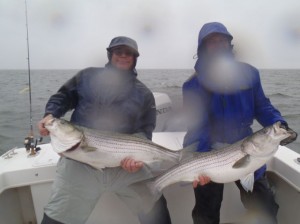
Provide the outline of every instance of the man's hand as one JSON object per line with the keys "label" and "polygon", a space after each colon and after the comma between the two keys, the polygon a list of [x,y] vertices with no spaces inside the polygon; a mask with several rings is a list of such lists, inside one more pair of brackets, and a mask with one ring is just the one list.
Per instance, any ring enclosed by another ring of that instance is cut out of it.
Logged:
{"label": "man's hand", "polygon": [[40,121],[38,122],[38,126],[39,132],[41,136],[45,136],[49,135],[49,131],[45,128],[45,123],[49,120],[53,118],[54,117],[50,114],[49,114]]}
{"label": "man's hand", "polygon": [[197,178],[199,179],[194,180],[193,183],[193,188],[195,188],[199,185],[200,185],[202,186],[207,184],[211,181],[209,177],[205,176],[201,176],[201,175]]}
{"label": "man's hand", "polygon": [[296,132],[290,128],[289,128],[287,124],[282,124],[280,127],[286,130],[287,130],[287,132],[291,135],[288,138],[284,139],[280,142],[280,145],[284,146],[296,140],[298,135],[297,132]]}
{"label": "man's hand", "polygon": [[135,160],[129,157],[127,157],[121,161],[121,167],[128,172],[132,173],[136,172],[142,168],[143,167],[143,163],[139,161],[135,161]]}

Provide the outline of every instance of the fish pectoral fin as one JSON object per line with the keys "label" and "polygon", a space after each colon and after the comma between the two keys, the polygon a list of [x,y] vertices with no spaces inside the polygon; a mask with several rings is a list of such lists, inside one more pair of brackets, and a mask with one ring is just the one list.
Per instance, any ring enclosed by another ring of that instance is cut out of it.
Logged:
{"label": "fish pectoral fin", "polygon": [[87,145],[84,145],[80,147],[84,150],[82,151],[89,152],[96,151],[97,148],[96,147],[92,147]]}
{"label": "fish pectoral fin", "polygon": [[83,136],[80,147],[81,147],[83,151],[87,152],[91,152],[96,151],[97,148],[95,147],[89,146],[87,142],[86,141],[85,137]]}
{"label": "fish pectoral fin", "polygon": [[242,186],[247,192],[251,191],[251,192],[253,191],[254,179],[254,173],[251,173],[246,176],[240,179],[240,182]]}
{"label": "fish pectoral fin", "polygon": [[191,186],[192,184],[192,182],[190,181],[181,181],[179,184],[180,188],[181,187]]}
{"label": "fish pectoral fin", "polygon": [[249,163],[250,161],[250,156],[248,154],[246,155],[237,161],[233,164],[232,168],[237,168],[235,169],[240,168],[246,167]]}

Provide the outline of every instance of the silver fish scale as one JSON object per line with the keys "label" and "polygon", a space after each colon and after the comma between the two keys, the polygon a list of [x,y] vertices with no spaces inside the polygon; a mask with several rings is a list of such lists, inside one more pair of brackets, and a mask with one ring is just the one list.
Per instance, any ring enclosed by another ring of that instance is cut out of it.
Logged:
{"label": "silver fish scale", "polygon": [[89,146],[93,146],[99,149],[104,152],[111,153],[123,154],[127,154],[139,152],[152,153],[150,154],[164,155],[170,158],[170,157],[178,161],[180,153],[175,151],[170,150],[151,142],[151,141],[140,138],[139,137],[123,135],[118,133],[99,132],[89,131],[88,129],[84,129],[84,135],[86,140]]}
{"label": "silver fish scale", "polygon": [[245,155],[240,149],[240,144],[236,144],[229,148],[231,149],[225,148],[227,149],[214,150],[209,152],[201,153],[193,158],[184,160],[183,163],[176,166],[166,173],[157,178],[155,182],[155,187],[159,188],[158,186],[162,185],[168,180],[174,176],[179,176],[185,174],[183,173],[188,173],[194,170],[201,171],[208,169],[225,166],[234,162],[241,158]]}

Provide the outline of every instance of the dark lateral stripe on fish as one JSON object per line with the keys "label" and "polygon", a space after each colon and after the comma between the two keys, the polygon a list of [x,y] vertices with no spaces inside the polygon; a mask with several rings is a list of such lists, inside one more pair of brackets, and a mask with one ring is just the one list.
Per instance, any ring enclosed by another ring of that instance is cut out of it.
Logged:
{"label": "dark lateral stripe on fish", "polygon": [[[157,144],[149,140],[148,140],[134,136],[128,136],[124,134],[124,135],[120,133],[116,133],[110,132],[112,133],[106,132],[93,132],[88,129],[83,129],[85,134],[88,134],[89,137],[94,136],[98,141],[100,137],[101,139],[102,140],[113,141],[117,138],[119,143],[120,142],[123,141],[127,143],[140,144],[152,146],[150,147],[152,148],[156,147],[155,148],[160,150],[170,152],[174,152],[174,151]],[[113,138],[112,136],[113,134]]]}
{"label": "dark lateral stripe on fish", "polygon": [[[101,139],[100,141],[102,145],[104,145],[108,147],[109,148],[124,148],[124,145],[134,148],[131,150],[139,150],[150,151],[156,150],[160,152],[160,153],[171,154],[176,154],[175,151],[168,151],[161,149],[163,148],[156,147],[150,144],[146,144],[138,142],[128,142],[130,141],[123,142],[121,141],[117,142],[113,142],[112,139]],[[94,142],[94,144],[97,144],[97,142]],[[88,137],[91,138],[90,136]],[[90,140],[92,139],[88,139]]]}
{"label": "dark lateral stripe on fish", "polygon": [[[114,149],[118,150],[119,149],[124,151],[124,148],[128,147],[128,148],[130,147],[132,151],[137,151],[135,150],[144,151],[152,151],[152,153],[155,148],[158,152],[168,154],[176,154],[176,152],[174,151],[166,152],[149,144],[138,143],[134,142],[131,143],[127,142],[112,142],[112,140],[107,140],[102,141],[102,139],[99,141],[103,147],[103,150],[106,151],[104,147],[106,146],[108,150],[107,151],[109,152],[114,151],[110,149]],[[94,142],[95,145],[99,145],[99,143],[98,142]],[[91,141],[91,136],[89,136],[89,140]]]}
{"label": "dark lateral stripe on fish", "polygon": [[[129,141],[126,139],[121,139],[121,141],[116,142],[115,139],[110,136],[105,135],[100,137],[96,135],[91,135],[90,133],[86,133],[86,136],[87,140],[93,144],[97,145],[101,145],[103,146],[101,150],[109,152],[113,152],[124,153],[124,148],[126,148],[126,146],[132,150],[132,152],[139,151],[139,152],[144,151],[149,152],[153,152],[154,149],[156,149],[158,153],[170,155],[174,157],[178,157],[179,153],[178,152],[167,149],[154,144],[151,143],[153,142],[141,142]],[[126,152],[128,153],[128,149]]]}

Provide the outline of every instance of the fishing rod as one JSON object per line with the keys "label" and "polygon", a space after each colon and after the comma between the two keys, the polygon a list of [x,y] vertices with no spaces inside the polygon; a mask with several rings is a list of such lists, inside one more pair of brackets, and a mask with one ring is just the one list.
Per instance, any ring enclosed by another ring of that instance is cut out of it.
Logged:
{"label": "fishing rod", "polygon": [[29,94],[30,120],[30,131],[29,136],[25,138],[24,143],[26,150],[31,156],[36,154],[37,151],[41,149],[40,148],[35,146],[37,146],[37,143],[42,141],[42,139],[41,137],[38,141],[37,138],[35,141],[34,137],[33,124],[32,105],[32,98],[31,77],[30,60],[30,56],[29,37],[28,19],[27,6],[27,0],[25,0],[25,9],[26,27],[27,53],[27,57],[28,77]]}
{"label": "fishing rod", "polygon": [[31,77],[30,60],[30,56],[29,39],[29,34],[28,21],[27,4],[27,0],[25,0],[25,8],[26,26],[26,32],[27,50],[27,58],[28,74],[29,90],[29,94],[30,112],[30,136],[33,136],[33,132],[32,111],[32,102],[31,85]]}

